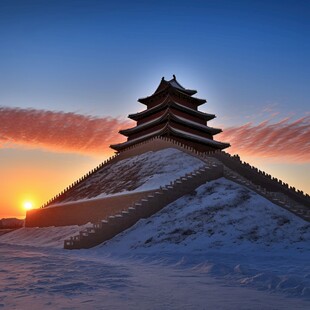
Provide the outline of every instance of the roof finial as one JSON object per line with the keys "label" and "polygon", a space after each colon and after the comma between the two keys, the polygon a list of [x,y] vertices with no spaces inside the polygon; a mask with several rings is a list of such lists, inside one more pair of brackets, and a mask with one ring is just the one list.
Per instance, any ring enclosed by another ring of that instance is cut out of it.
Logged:
{"label": "roof finial", "polygon": [[164,79],[164,75],[162,78],[162,82]]}
{"label": "roof finial", "polygon": [[173,79],[176,80],[176,77],[173,73]]}

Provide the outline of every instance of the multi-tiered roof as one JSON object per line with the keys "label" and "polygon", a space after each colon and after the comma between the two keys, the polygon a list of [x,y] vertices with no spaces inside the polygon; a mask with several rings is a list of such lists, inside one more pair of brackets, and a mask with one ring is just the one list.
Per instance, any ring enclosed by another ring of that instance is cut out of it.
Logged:
{"label": "multi-tiered roof", "polygon": [[132,128],[121,130],[120,133],[127,137],[127,141],[119,144],[110,145],[112,148],[119,152],[133,145],[157,136],[168,137],[201,151],[208,151],[221,150],[230,146],[229,144],[213,140],[213,135],[220,133],[223,130],[207,126],[207,121],[212,120],[215,115],[198,111],[198,107],[206,102],[206,100],[197,98],[192,96],[198,91],[186,89],[178,83],[174,75],[172,80],[166,81],[163,77],[155,93],[148,97],[139,99],[139,102],[146,105],[147,109],[137,113],[129,115],[131,119],[137,121],[137,125]]}

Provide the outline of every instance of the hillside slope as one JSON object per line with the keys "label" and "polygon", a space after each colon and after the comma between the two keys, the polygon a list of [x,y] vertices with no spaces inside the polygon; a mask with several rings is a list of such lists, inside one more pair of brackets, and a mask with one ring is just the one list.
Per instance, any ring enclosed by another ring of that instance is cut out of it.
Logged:
{"label": "hillside slope", "polygon": [[204,253],[214,249],[233,252],[242,250],[249,251],[255,251],[259,248],[272,251],[278,249],[310,253],[310,224],[269,201],[243,186],[223,178],[201,185],[192,195],[187,195],[179,199],[148,219],[142,220],[131,229],[118,236],[102,247],[106,250],[149,252],[164,251],[178,251],[192,253]]}
{"label": "hillside slope", "polygon": [[53,204],[60,204],[72,201],[82,200],[105,197],[122,193],[144,191],[155,189],[170,183],[172,181],[198,168],[203,165],[203,161],[195,157],[173,148],[169,148],[161,150],[148,152],[138,155],[104,166],[94,173],[91,176],[75,186],[68,192],[68,195],[64,195],[58,198]]}
{"label": "hillside slope", "polygon": [[[222,178],[200,186],[196,191],[177,200],[150,218],[139,221],[136,225],[107,242],[95,248],[84,251],[67,251],[59,249],[52,249],[52,247],[62,248],[62,237],[66,238],[70,232],[75,233],[79,227],[24,228],[0,237],[0,243],[5,244],[41,247],[42,251],[56,255],[66,256],[71,261],[76,256],[82,259],[94,259],[103,263],[107,260],[126,260],[126,266],[142,266],[150,274],[161,265],[167,268],[176,268],[192,277],[201,278],[211,276],[223,281],[228,286],[247,286],[262,290],[275,292],[308,300],[310,296],[310,224],[244,187]],[[81,275],[79,281],[91,285],[90,279]],[[90,272],[94,272],[91,265],[87,267]],[[52,268],[51,272],[60,273]]]}
{"label": "hillside slope", "polygon": [[102,254],[111,253],[115,255],[149,258],[149,260],[174,262],[201,273],[210,274],[217,277],[224,277],[230,281],[245,286],[250,286],[266,290],[281,292],[291,296],[304,296],[310,299],[310,224],[246,188],[228,180],[221,178],[201,186],[191,195],[184,196],[150,218],[138,222],[135,226],[111,240],[97,247],[95,251]]}

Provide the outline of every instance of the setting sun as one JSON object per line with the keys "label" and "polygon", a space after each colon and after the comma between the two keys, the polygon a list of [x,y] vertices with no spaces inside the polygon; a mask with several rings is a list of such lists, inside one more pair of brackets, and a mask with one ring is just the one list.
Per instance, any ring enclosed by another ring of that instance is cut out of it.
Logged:
{"label": "setting sun", "polygon": [[32,202],[27,201],[26,203],[25,201],[23,205],[26,210],[30,210],[34,207],[33,206]]}

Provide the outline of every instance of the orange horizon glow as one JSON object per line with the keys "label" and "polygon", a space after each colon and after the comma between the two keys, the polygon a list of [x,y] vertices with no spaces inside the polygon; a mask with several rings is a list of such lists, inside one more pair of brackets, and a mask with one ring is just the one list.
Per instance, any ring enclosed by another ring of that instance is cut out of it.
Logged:
{"label": "orange horizon glow", "polygon": [[97,158],[73,154],[66,154],[47,152],[40,150],[18,149],[5,149],[1,151],[2,155],[0,165],[0,218],[25,218],[27,211],[25,207],[25,202],[31,202],[34,209],[39,208],[45,203],[83,175],[95,167],[109,156],[102,156],[102,160]]}
{"label": "orange horizon glow", "polygon": [[[16,150],[2,150],[3,153],[8,153],[6,157],[4,155],[0,165],[0,171],[1,175],[0,182],[1,197],[0,206],[0,218],[16,217],[17,218],[24,218],[26,214],[24,203],[28,201],[32,203],[33,208],[38,208],[94,167],[112,154],[108,154],[101,159],[74,154],[63,154],[47,152],[40,150],[28,150],[18,149]],[[305,192],[310,192],[310,186],[306,178],[309,165],[303,164],[278,163],[275,158],[271,159],[245,156],[243,153],[239,153],[241,159],[263,170],[293,186]]]}
{"label": "orange horizon glow", "polygon": [[[0,167],[0,217],[25,217],[26,213],[25,202],[31,202],[33,208],[38,208],[114,153],[108,145],[124,138],[116,132],[118,128],[124,128],[128,122],[115,119],[103,118],[93,118],[72,113],[53,112],[37,110],[9,109],[2,110],[0,120],[1,124],[5,124],[4,130],[9,141],[0,143],[1,156]],[[238,155],[247,162],[306,193],[310,193],[310,185],[306,178],[309,173],[309,146],[307,142],[310,134],[309,115],[293,122],[288,119],[272,124],[266,121],[258,125],[248,124],[227,128],[220,134],[215,137],[216,140],[230,142],[232,146],[226,151]],[[16,130],[16,121],[12,121],[16,117],[37,120],[28,123],[27,130]],[[66,132],[62,133],[61,123],[66,123]],[[39,129],[31,124],[41,124]],[[9,147],[5,149],[6,143],[10,143]],[[81,134],[84,128],[87,134]],[[22,147],[26,145],[31,148]]]}

